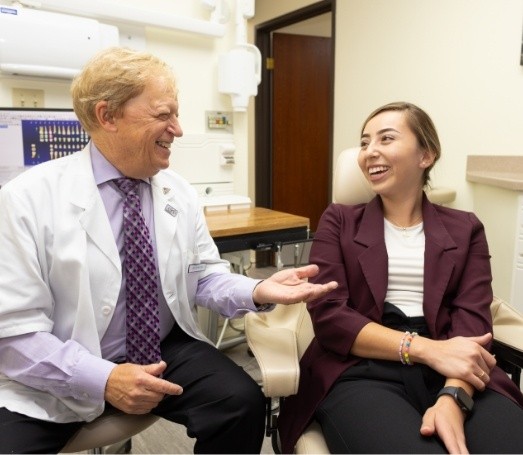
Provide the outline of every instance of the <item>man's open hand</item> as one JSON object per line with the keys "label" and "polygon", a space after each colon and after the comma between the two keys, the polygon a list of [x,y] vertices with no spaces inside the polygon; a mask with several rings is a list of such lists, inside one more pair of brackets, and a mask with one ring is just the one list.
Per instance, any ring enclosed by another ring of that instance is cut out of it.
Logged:
{"label": "man's open hand", "polygon": [[302,267],[282,270],[274,274],[269,278],[263,281],[256,286],[253,292],[253,299],[255,303],[260,304],[270,303],[283,304],[292,304],[305,301],[306,302],[319,298],[335,289],[339,284],[334,281],[324,284],[311,284],[306,279],[318,275],[319,269],[317,265],[312,264]]}

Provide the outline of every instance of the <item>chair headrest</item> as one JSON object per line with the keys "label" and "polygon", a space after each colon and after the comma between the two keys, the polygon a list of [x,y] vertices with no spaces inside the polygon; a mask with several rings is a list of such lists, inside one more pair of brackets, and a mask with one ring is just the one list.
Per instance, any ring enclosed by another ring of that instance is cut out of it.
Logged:
{"label": "chair headrest", "polygon": [[337,159],[334,172],[333,183],[333,202],[350,205],[369,202],[375,195],[359,166],[357,160],[360,149],[359,147],[347,149],[341,152]]}
{"label": "chair headrest", "polygon": [[[375,195],[375,194],[360,168],[358,164],[357,159],[360,149],[359,147],[347,149],[341,152],[337,159],[334,172],[333,183],[333,202],[350,205],[369,202]],[[453,188],[439,187],[433,187],[431,188],[425,188],[425,192],[430,202],[437,204],[447,204],[453,202],[456,197],[456,192]]]}

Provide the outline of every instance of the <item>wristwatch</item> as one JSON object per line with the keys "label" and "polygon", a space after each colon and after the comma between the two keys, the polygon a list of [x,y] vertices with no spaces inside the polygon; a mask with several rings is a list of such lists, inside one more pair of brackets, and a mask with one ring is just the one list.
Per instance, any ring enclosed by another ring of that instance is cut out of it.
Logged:
{"label": "wristwatch", "polygon": [[456,402],[463,412],[467,413],[471,411],[473,407],[474,403],[473,399],[471,398],[463,388],[459,387],[448,386],[441,389],[437,396],[437,398],[443,395],[449,395],[453,397]]}
{"label": "wristwatch", "polygon": [[255,304],[256,308],[257,308],[257,312],[262,312],[271,310],[276,305],[272,303],[266,303],[264,304]]}

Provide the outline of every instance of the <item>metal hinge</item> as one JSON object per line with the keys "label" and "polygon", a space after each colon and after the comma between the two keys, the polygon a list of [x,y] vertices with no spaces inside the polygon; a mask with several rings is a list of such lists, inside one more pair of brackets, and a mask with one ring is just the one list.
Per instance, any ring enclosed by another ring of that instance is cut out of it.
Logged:
{"label": "metal hinge", "polygon": [[273,70],[274,68],[274,58],[270,57],[267,57],[266,60],[266,69],[269,70]]}

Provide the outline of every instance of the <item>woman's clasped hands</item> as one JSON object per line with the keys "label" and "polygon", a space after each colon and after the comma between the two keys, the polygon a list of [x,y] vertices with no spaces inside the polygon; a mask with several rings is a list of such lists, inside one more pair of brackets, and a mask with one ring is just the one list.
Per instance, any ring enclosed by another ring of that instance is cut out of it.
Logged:
{"label": "woman's clasped hands", "polygon": [[[425,350],[426,360],[423,362],[447,378],[455,378],[460,379],[468,383],[476,389],[480,391],[484,390],[486,385],[490,379],[490,373],[496,364],[496,358],[485,348],[492,340],[492,333],[487,333],[481,336],[467,337],[458,336],[445,340],[432,340],[423,338],[423,342],[426,343]],[[415,341],[421,341],[421,338]],[[414,351],[412,347],[410,351]]]}
{"label": "woman's clasped hands", "polygon": [[[488,333],[481,336],[473,337],[464,337],[460,336],[444,340],[432,340],[426,339],[429,356],[426,360],[427,364],[447,378],[445,385],[450,385],[464,388],[471,396],[474,388],[480,391],[484,390],[486,385],[490,380],[490,374],[496,363],[495,357],[484,348],[492,339],[492,334]],[[437,434],[451,454],[458,454],[468,453],[464,428],[466,415],[459,407],[450,395],[442,395],[432,407],[428,408],[423,417],[420,432],[423,436],[429,437]]]}

